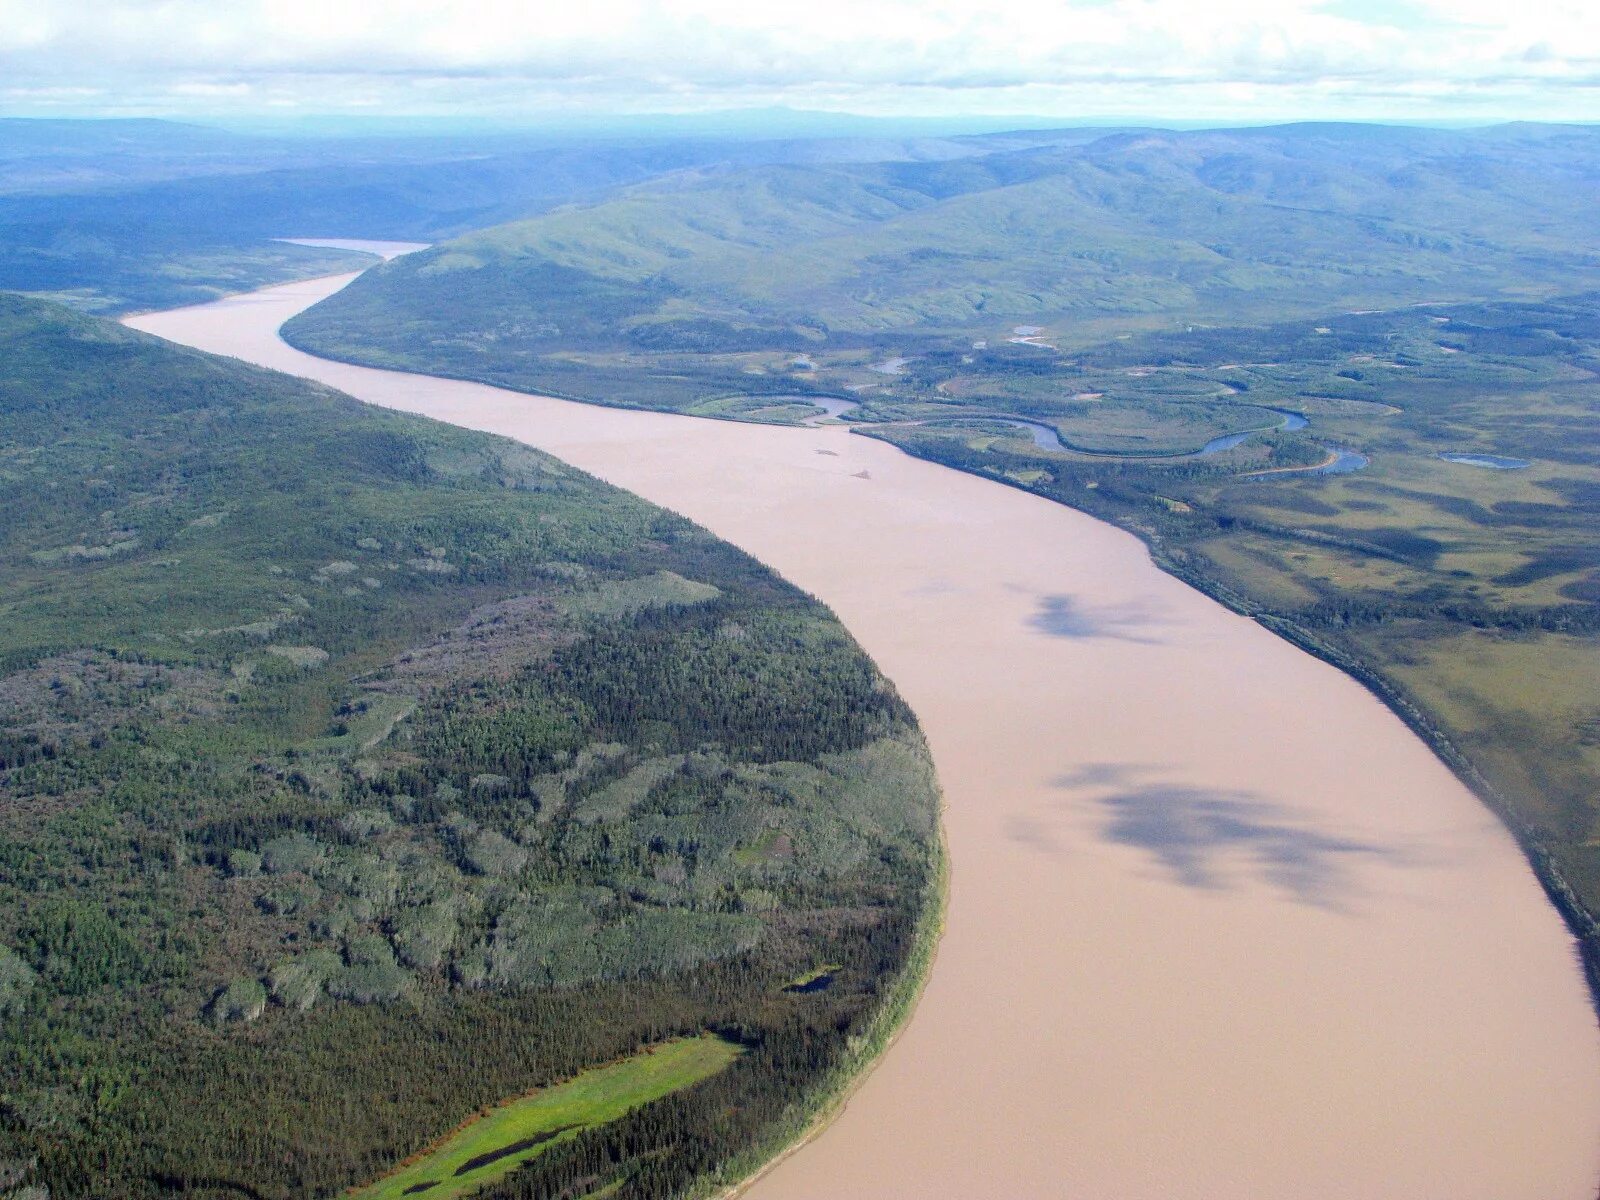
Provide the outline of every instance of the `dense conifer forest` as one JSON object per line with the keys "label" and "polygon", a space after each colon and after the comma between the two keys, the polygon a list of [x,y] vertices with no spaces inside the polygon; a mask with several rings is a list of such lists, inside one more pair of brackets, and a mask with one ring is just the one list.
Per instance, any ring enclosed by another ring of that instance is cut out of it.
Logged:
{"label": "dense conifer forest", "polygon": [[[487,1107],[680,1036],[716,1034],[739,1048],[724,1070],[610,1122],[569,1130],[483,1195],[667,1197],[734,1180],[804,1126],[884,1039],[913,992],[937,900],[936,784],[911,713],[829,613],[755,562],[691,524],[515,443],[364,407],[330,390],[197,353],[41,302],[0,296],[0,983],[0,1187],[22,1197],[327,1197],[370,1182]],[[790,988],[825,967],[826,987]]]}

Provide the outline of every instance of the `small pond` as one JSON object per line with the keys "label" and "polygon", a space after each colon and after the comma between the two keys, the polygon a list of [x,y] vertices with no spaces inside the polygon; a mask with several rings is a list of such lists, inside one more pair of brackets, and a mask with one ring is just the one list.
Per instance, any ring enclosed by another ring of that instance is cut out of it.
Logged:
{"label": "small pond", "polygon": [[1437,456],[1444,461],[1478,467],[1499,470],[1513,470],[1526,468],[1531,465],[1529,460],[1491,454],[1473,453],[1443,453]]}

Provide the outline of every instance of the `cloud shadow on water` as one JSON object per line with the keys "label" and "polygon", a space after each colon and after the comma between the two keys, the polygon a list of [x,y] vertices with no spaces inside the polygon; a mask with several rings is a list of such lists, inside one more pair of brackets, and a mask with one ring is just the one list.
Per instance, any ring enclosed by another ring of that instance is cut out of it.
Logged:
{"label": "cloud shadow on water", "polygon": [[1090,609],[1072,596],[1056,594],[1040,596],[1037,608],[1027,622],[1034,631],[1053,637],[1075,639],[1109,638],[1155,645],[1160,640],[1148,635],[1148,631],[1158,623],[1145,608],[1136,606],[1111,609]]}
{"label": "cloud shadow on water", "polygon": [[1018,814],[1007,821],[1006,834],[1013,841],[1031,848],[1041,853],[1055,857],[1064,854],[1064,849],[1055,829],[1046,822]]}
{"label": "cloud shadow on water", "polygon": [[1103,790],[1097,801],[1106,818],[1101,835],[1108,841],[1145,850],[1178,882],[1194,889],[1225,890],[1237,885],[1241,856],[1251,873],[1302,904],[1341,909],[1355,887],[1350,872],[1353,860],[1400,861],[1404,856],[1392,848],[1322,832],[1288,809],[1247,792],[1140,780],[1136,771],[1096,764],[1056,781],[1059,786]]}

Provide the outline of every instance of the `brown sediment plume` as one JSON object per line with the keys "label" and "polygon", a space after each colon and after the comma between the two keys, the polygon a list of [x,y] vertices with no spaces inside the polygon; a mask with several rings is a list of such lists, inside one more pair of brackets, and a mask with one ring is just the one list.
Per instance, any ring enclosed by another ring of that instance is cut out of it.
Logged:
{"label": "brown sediment plume", "polygon": [[130,321],[171,339],[318,379],[371,402],[521,439],[704,524],[827,602],[899,687],[922,721],[945,788],[951,880],[945,932],[925,995],[901,1037],[829,1128],[750,1187],[752,1200],[1027,1197],[1533,1200],[1592,1197],[1600,1167],[1600,1040],[1571,939],[1505,830],[1416,737],[1359,684],[1157,570],[1134,538],[1042,498],[918,460],[840,427],[776,428],[596,407],[314,359],[280,343],[277,325],[342,284],[328,279]]}

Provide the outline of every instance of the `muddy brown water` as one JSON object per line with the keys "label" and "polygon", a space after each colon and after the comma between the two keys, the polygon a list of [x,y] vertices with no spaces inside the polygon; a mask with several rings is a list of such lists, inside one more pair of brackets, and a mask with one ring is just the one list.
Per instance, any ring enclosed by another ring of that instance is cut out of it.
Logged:
{"label": "muddy brown water", "polygon": [[1600,1039],[1570,938],[1508,834],[1421,742],[1355,682],[1157,570],[1135,538],[1065,507],[925,462],[839,427],[779,428],[610,409],[317,360],[278,340],[280,322],[348,282],[343,277],[277,288],[128,322],[173,340],[319,380],[370,402],[520,439],[697,520],[828,602],[902,691],[923,723],[945,788],[952,877],[947,925],[924,997],[903,1033],[831,1126],[752,1185],[755,1200],[1043,1198],[1159,1200],[1590,1200],[1600,1176]]}

